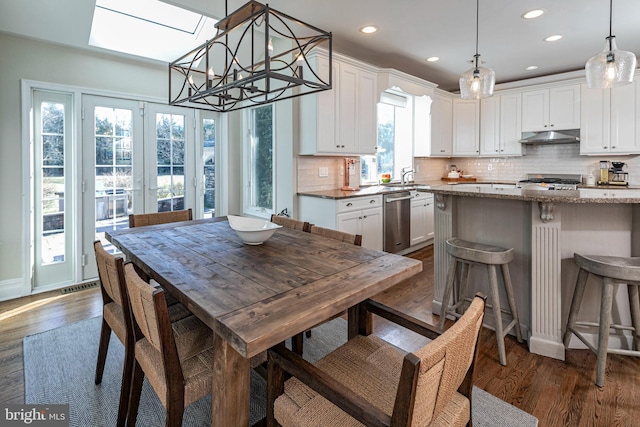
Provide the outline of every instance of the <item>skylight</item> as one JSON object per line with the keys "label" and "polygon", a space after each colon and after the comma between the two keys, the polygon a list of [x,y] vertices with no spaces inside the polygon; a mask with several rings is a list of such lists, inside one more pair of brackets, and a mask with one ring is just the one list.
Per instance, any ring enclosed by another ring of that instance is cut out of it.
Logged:
{"label": "skylight", "polygon": [[156,0],[97,0],[94,13],[89,45],[120,52],[167,62],[171,62],[215,36],[216,32],[215,24],[217,20]]}

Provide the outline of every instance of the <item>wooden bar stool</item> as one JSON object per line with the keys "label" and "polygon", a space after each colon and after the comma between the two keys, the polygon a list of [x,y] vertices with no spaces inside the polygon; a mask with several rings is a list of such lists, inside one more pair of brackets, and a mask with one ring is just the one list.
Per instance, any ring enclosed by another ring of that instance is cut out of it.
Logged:
{"label": "wooden bar stool", "polygon": [[[583,255],[575,253],[574,260],[580,269],[573,296],[566,329],[564,336],[564,346],[568,346],[572,333],[597,355],[596,385],[602,388],[606,363],[607,353],[610,353],[640,357],[640,303],[638,286],[640,286],[640,258],[605,256]],[[582,321],[575,321],[581,305],[589,273],[602,279],[602,291],[599,323]],[[614,296],[619,284],[627,284],[632,323],[632,326],[613,324],[611,320],[611,309]],[[608,349],[608,343],[610,328],[633,331],[633,350],[621,349]],[[576,328],[580,326],[599,326],[597,349]]]}
{"label": "wooden bar stool", "polygon": [[[486,305],[493,310],[495,321],[495,329],[500,361],[501,365],[506,366],[506,354],[504,342],[504,336],[514,327],[518,343],[523,341],[513,290],[508,267],[508,263],[513,259],[513,248],[507,249],[475,242],[471,242],[456,238],[446,240],[446,248],[448,253],[452,258],[443,297],[440,313],[439,327],[443,329],[446,314],[450,314],[459,319],[465,310],[464,304],[472,300],[467,297],[468,277],[470,267],[474,265],[486,265],[488,272],[491,304]],[[505,289],[512,318],[511,322],[507,326],[503,325],[501,308],[496,268],[499,264],[501,268]],[[458,263],[462,263],[460,285],[458,295],[454,300],[452,305],[448,305],[453,292]]]}

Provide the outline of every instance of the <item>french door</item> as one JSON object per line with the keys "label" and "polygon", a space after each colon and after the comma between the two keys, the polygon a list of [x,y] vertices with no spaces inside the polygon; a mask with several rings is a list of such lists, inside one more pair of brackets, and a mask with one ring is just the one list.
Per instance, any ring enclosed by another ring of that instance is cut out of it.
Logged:
{"label": "french door", "polygon": [[194,112],[190,109],[112,98],[84,95],[82,100],[83,110],[82,213],[83,233],[82,280],[87,280],[98,276],[93,251],[93,240],[101,240],[106,249],[113,253],[117,250],[105,239],[105,232],[128,228],[128,215],[134,213],[180,210],[195,206],[196,190]]}

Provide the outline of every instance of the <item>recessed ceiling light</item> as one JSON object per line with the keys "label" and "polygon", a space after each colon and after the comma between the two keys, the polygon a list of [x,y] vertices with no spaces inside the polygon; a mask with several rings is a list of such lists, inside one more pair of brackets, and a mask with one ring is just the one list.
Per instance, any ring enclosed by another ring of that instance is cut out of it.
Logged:
{"label": "recessed ceiling light", "polygon": [[561,35],[553,35],[545,38],[544,41],[550,42],[559,40],[563,38],[563,36]]}
{"label": "recessed ceiling light", "polygon": [[431,62],[435,62],[439,60],[439,57],[435,56],[431,57],[430,57],[426,59],[426,61]]}
{"label": "recessed ceiling light", "polygon": [[522,15],[522,18],[527,19],[533,19],[538,17],[544,14],[544,11],[540,9],[535,9],[527,12]]}
{"label": "recessed ceiling light", "polygon": [[539,66],[532,65],[527,67],[526,66],[525,70],[528,71],[536,70],[538,67]]}
{"label": "recessed ceiling light", "polygon": [[360,29],[359,31],[365,34],[369,34],[374,33],[378,30],[377,27],[373,26],[365,26],[361,28]]}

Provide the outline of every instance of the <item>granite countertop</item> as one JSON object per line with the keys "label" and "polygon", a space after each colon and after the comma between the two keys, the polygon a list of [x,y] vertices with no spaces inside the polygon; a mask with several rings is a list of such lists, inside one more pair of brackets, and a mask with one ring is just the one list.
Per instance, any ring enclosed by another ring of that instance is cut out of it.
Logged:
{"label": "granite countertop", "polygon": [[517,184],[512,181],[493,181],[486,181],[445,183],[441,181],[436,181],[413,183],[403,186],[396,185],[383,185],[362,186],[358,191],[345,191],[338,189],[307,192],[299,192],[298,195],[308,196],[335,200],[342,199],[380,195],[412,190],[437,194],[474,197],[509,199],[528,201],[564,203],[640,203],[640,187],[634,186],[627,187],[611,186],[603,186],[591,187],[581,186],[576,190],[544,190],[509,188],[508,186]]}
{"label": "granite countertop", "polygon": [[434,181],[436,182],[415,183],[411,183],[407,185],[382,185],[362,186],[358,191],[346,191],[338,189],[307,192],[300,192],[296,194],[300,195],[329,199],[341,199],[379,195],[389,194],[399,192],[414,190],[422,191],[432,187],[433,186],[441,185],[442,181]]}
{"label": "granite countertop", "polygon": [[610,186],[602,187],[581,187],[576,190],[548,190],[508,188],[496,188],[487,183],[470,183],[466,184],[441,185],[422,190],[436,194],[471,197],[478,197],[540,202],[563,203],[590,203],[594,204],[601,203],[640,203],[640,188],[623,188]]}

